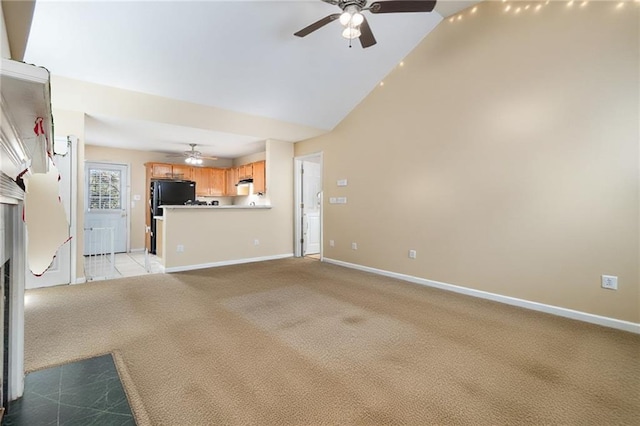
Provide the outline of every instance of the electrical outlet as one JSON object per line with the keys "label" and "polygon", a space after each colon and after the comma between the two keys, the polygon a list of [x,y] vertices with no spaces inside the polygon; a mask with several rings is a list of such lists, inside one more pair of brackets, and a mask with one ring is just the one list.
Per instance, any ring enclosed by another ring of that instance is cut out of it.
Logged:
{"label": "electrical outlet", "polygon": [[184,252],[184,245],[177,245],[177,252],[180,253]]}
{"label": "electrical outlet", "polygon": [[409,258],[414,259],[416,259],[417,254],[416,250],[409,250],[408,254]]}
{"label": "electrical outlet", "polygon": [[335,245],[335,244],[334,240],[329,240],[329,245],[330,247],[334,247]]}
{"label": "electrical outlet", "polygon": [[352,250],[357,250],[358,246],[357,248],[357,243],[353,242],[352,242],[351,246]]}
{"label": "electrical outlet", "polygon": [[601,284],[602,288],[616,290],[618,289],[618,277],[616,276],[602,275],[601,278]]}
{"label": "electrical outlet", "polygon": [[257,239],[254,239],[254,246],[258,246],[260,243],[261,242]]}

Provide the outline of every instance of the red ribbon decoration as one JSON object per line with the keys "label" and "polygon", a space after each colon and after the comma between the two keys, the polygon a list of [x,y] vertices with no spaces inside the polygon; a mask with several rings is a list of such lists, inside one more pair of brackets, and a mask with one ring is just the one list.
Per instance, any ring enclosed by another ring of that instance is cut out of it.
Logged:
{"label": "red ribbon decoration", "polygon": [[38,117],[35,122],[34,131],[34,132],[37,136],[44,135],[43,117]]}

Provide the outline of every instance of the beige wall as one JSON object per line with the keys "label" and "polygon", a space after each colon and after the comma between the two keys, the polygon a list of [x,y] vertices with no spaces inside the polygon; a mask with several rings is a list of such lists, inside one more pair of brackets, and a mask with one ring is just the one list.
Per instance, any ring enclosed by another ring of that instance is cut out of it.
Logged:
{"label": "beige wall", "polygon": [[[296,156],[323,150],[325,197],[348,196],[348,205],[324,205],[324,256],[348,262],[624,320],[640,322],[639,225],[639,11],[629,3],[622,11],[612,2],[592,2],[586,7],[567,8],[565,3],[547,5],[539,12],[505,13],[502,2],[480,3],[477,13],[454,22],[444,21],[406,58],[404,67],[397,67],[331,134],[296,144]],[[619,291],[604,290],[599,286],[602,273],[619,276]],[[348,178],[348,187],[337,188],[336,179]],[[408,259],[408,249],[417,249],[417,260]],[[358,242],[358,251],[350,250],[351,242]]]}
{"label": "beige wall", "polygon": [[233,164],[234,166],[238,166],[264,160],[266,159],[266,151],[262,151],[264,152],[253,153],[255,154],[250,154],[245,156],[239,157],[233,160]]}
{"label": "beige wall", "polygon": [[[293,143],[268,140],[266,144],[266,157],[268,194],[272,209],[217,209],[164,209],[163,251],[164,255],[163,261],[166,268],[173,268],[227,261],[270,256],[289,255],[293,253],[293,190]],[[177,245],[184,245],[184,252],[177,253]],[[254,244],[255,239],[259,239],[259,245]]]}
{"label": "beige wall", "polygon": [[163,123],[241,135],[253,136],[257,138],[274,137],[285,140],[295,141],[323,134],[326,130],[231,111],[152,95],[65,78],[53,75],[51,85],[57,88],[57,94],[52,101],[55,108],[83,111],[89,115],[100,115],[124,118],[128,120],[138,120]]}
{"label": "beige wall", "polygon": [[2,2],[0,2],[0,56],[3,58],[11,58],[11,54],[8,39],[5,21],[2,6]]}
{"label": "beige wall", "polygon": [[11,58],[15,60],[22,61],[24,57],[34,11],[36,0],[30,0],[10,1],[2,0],[2,10],[4,17],[4,22],[7,34],[8,44],[10,46]]}
{"label": "beige wall", "polygon": [[[144,163],[148,162],[183,163],[175,158],[167,158],[166,154],[143,151],[110,148],[100,146],[85,145],[85,161],[92,161],[125,164],[129,166],[131,179],[130,186],[130,194],[131,198],[128,202],[130,209],[130,244],[131,250],[139,250],[144,249],[145,227],[145,212],[146,174]],[[204,166],[225,168],[231,166],[231,160],[224,159],[214,161],[208,160]],[[134,201],[134,195],[140,195],[140,201]]]}

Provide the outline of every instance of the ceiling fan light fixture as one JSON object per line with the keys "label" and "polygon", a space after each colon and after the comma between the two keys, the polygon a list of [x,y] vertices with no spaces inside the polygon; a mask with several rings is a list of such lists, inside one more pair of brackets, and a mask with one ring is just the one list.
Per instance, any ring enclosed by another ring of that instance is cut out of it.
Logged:
{"label": "ceiling fan light fixture", "polygon": [[340,23],[344,26],[359,26],[364,20],[364,16],[360,13],[360,9],[354,5],[350,5],[345,8],[343,13],[340,15],[339,19]]}
{"label": "ceiling fan light fixture", "polygon": [[191,164],[193,159],[191,157],[187,157],[186,156],[185,161],[187,164]]}
{"label": "ceiling fan light fixture", "polygon": [[358,27],[349,25],[344,29],[341,36],[347,39],[354,39],[360,37],[361,33],[360,29]]}
{"label": "ceiling fan light fixture", "polygon": [[340,23],[344,26],[347,26],[351,20],[352,18],[352,14],[347,11],[346,11],[341,14],[339,19]]}
{"label": "ceiling fan light fixture", "polygon": [[353,15],[351,18],[351,24],[354,26],[359,26],[364,20],[364,16],[360,13],[359,12],[354,14]]}

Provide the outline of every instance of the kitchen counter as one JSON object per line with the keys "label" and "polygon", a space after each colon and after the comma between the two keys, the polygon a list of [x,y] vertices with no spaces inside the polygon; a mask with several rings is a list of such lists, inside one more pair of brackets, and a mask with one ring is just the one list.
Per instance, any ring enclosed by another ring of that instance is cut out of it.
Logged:
{"label": "kitchen counter", "polygon": [[209,209],[213,210],[218,209],[224,210],[231,209],[241,209],[245,210],[262,209],[270,209],[273,207],[269,205],[258,205],[254,206],[244,205],[217,205],[219,206],[207,205],[163,205],[162,208],[165,209]]}

